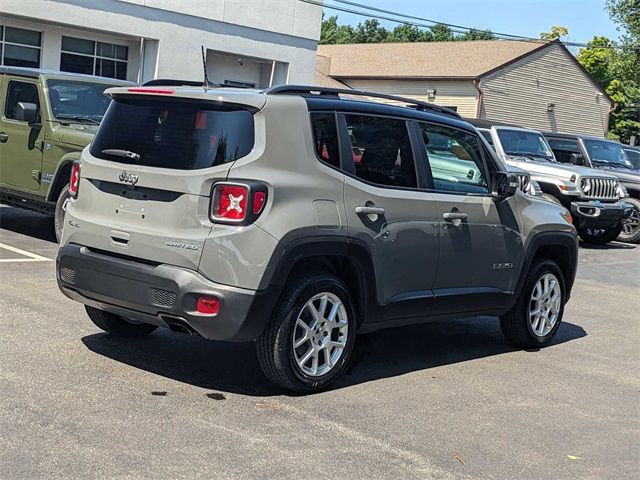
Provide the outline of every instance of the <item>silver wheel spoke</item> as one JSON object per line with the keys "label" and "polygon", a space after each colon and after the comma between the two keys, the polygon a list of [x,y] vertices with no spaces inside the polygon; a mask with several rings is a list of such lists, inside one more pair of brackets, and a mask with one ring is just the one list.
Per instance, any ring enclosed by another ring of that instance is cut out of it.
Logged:
{"label": "silver wheel spoke", "polygon": [[529,303],[529,321],[532,331],[536,336],[543,337],[549,334],[553,329],[557,322],[562,304],[562,295],[560,282],[554,274],[550,273],[545,273],[536,283],[532,291]]}
{"label": "silver wheel spoke", "polygon": [[[329,292],[322,292],[310,298],[302,309],[295,322],[292,335],[293,355],[299,369],[306,375],[315,377],[325,375],[337,365],[345,350],[349,325],[346,308],[338,296]],[[306,343],[308,348],[303,347]]]}

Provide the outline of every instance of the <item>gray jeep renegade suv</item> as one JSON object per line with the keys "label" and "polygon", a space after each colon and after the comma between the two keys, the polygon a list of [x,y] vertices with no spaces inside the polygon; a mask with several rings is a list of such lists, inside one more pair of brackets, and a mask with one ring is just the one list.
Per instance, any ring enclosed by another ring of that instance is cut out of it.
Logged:
{"label": "gray jeep renegade suv", "polygon": [[[286,85],[262,91],[226,88],[154,87],[116,88],[106,91],[112,100],[97,136],[73,171],[72,192],[57,262],[57,283],[66,296],[85,304],[89,317],[99,328],[116,335],[138,338],[161,326],[217,340],[255,341],[261,368],[271,381],[294,391],[316,391],[330,384],[345,370],[358,332],[425,321],[461,318],[482,314],[498,316],[506,339],[523,348],[549,345],[560,324],[576,273],[577,235],[565,208],[518,191],[518,178],[509,172],[473,128],[450,110],[405,99],[361,92]],[[353,96],[389,98],[412,108],[356,100]]]}

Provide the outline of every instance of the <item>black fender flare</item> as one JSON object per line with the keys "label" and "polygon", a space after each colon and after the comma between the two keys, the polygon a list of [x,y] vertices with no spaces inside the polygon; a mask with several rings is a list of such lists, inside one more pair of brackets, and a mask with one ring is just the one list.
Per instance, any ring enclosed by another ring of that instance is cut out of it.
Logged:
{"label": "black fender flare", "polygon": [[56,202],[60,193],[64,187],[69,181],[71,166],[74,162],[80,161],[81,155],[81,151],[73,151],[75,152],[70,152],[62,156],[54,173],[54,177],[46,197],[48,202]]}

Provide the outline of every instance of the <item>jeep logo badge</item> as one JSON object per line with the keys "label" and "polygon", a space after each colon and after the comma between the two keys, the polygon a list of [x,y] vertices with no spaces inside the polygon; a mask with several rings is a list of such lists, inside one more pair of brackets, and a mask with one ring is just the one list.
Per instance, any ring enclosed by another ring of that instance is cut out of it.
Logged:
{"label": "jeep logo badge", "polygon": [[134,185],[138,182],[139,178],[139,176],[134,174],[131,174],[125,171],[122,171],[119,176],[119,180],[124,183],[127,183],[133,186]]}

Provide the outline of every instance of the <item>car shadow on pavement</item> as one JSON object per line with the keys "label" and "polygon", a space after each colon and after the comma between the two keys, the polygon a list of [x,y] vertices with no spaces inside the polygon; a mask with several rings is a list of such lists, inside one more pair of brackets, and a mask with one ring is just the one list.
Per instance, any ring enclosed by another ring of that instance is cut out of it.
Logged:
{"label": "car shadow on pavement", "polygon": [[[121,339],[104,333],[88,335],[81,340],[91,351],[125,364],[184,383],[207,389],[260,397],[288,394],[281,389],[270,384],[262,374],[257,361],[253,343],[216,342],[197,337],[172,333],[160,329],[150,336],[140,340]],[[358,337],[351,362],[346,372],[330,389],[338,389],[374,380],[515,351],[503,338],[496,318],[479,317],[470,320],[441,322],[384,330]],[[586,331],[582,327],[563,321],[551,347],[586,336]]]}
{"label": "car shadow on pavement", "polygon": [[0,228],[49,242],[57,243],[53,225],[53,217],[22,209],[3,206],[0,210]]}
{"label": "car shadow on pavement", "polygon": [[581,241],[579,243],[579,247],[583,249],[594,250],[625,250],[634,249],[638,247],[637,245],[619,242],[616,241],[605,244],[599,245],[601,244],[588,243]]}

